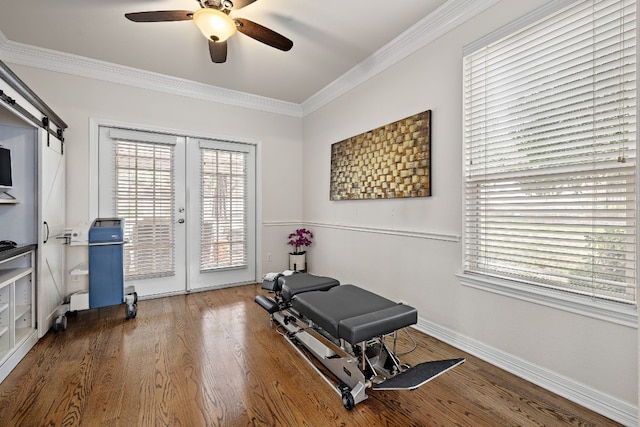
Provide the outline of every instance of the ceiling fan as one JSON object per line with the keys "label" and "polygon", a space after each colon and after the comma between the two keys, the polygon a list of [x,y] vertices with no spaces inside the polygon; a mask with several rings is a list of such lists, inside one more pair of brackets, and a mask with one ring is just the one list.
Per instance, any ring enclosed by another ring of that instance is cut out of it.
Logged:
{"label": "ceiling fan", "polygon": [[211,60],[215,63],[225,63],[227,56],[227,39],[232,36],[238,31],[262,43],[286,52],[292,48],[293,42],[279,33],[247,19],[241,18],[230,18],[229,13],[233,10],[241,9],[257,0],[196,0],[201,8],[195,11],[178,10],[125,13],[125,17],[134,22],[164,22],[193,20],[208,41]]}

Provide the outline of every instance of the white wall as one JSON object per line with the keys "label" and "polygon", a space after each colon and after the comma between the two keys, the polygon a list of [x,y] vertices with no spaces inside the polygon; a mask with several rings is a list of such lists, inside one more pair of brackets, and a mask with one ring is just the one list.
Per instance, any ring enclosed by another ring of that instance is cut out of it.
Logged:
{"label": "white wall", "polygon": [[[302,154],[302,119],[234,107],[183,97],[32,68],[8,63],[9,67],[69,125],[65,133],[65,153],[67,157],[67,225],[73,226],[92,221],[89,215],[89,180],[92,173],[89,169],[89,118],[98,119],[191,132],[222,138],[259,141],[262,154],[260,161],[262,165],[262,195],[263,244],[258,261],[258,271],[284,270],[287,266],[287,255],[286,237],[289,231],[278,223],[299,223],[302,218],[302,179],[291,179],[302,176],[301,158]],[[86,249],[81,247],[69,247],[67,254],[67,271],[86,259]],[[82,287],[68,279],[68,294]],[[266,253],[272,253],[273,261],[269,263],[266,259]]]}
{"label": "white wall", "polygon": [[[634,416],[637,399],[638,334],[636,329],[462,286],[455,276],[462,266],[462,75],[462,48],[467,44],[546,3],[546,1],[517,2],[505,0],[437,40],[408,58],[304,118],[304,219],[317,236],[308,256],[312,271],[365,287],[395,300],[403,300],[415,305],[423,323],[435,325],[484,349],[493,350],[557,378],[561,378],[592,395],[593,400],[610,399],[612,411],[626,411],[629,418]],[[329,196],[330,144],[428,109],[432,110],[432,197],[417,199],[342,201],[330,202]]]}

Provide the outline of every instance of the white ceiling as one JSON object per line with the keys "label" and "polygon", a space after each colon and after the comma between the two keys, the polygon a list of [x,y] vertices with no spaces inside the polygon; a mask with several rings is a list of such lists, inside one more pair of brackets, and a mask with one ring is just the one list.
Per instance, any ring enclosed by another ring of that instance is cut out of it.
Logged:
{"label": "white ceiling", "polygon": [[124,17],[124,13],[157,10],[196,10],[199,6],[197,0],[42,0],[12,1],[4,0],[0,6],[0,32],[11,42],[52,50],[214,86],[299,104],[305,101],[444,4],[448,0],[414,0],[401,2],[384,0],[260,0],[239,10],[232,11],[230,16],[245,18],[265,26],[291,39],[295,44],[289,52],[279,51],[238,33],[228,42],[228,58],[225,64],[213,64],[210,59],[206,40],[191,21],[155,23],[133,23]]}

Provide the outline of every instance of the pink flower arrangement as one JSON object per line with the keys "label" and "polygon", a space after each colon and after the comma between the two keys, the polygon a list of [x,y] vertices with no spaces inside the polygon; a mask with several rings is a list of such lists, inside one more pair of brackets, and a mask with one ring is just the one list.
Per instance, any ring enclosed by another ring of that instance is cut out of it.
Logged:
{"label": "pink flower arrangement", "polygon": [[288,239],[289,239],[288,244],[296,248],[292,254],[302,254],[307,252],[299,249],[302,247],[309,247],[312,243],[313,234],[310,230],[303,228],[300,229],[298,229],[293,233],[289,234]]}

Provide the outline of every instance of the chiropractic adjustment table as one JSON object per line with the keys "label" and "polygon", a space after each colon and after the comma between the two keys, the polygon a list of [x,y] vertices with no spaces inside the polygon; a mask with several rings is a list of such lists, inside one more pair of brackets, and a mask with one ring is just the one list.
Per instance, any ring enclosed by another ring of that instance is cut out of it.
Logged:
{"label": "chiropractic adjustment table", "polygon": [[[272,297],[257,295],[254,301],[270,314],[270,318],[286,331],[284,337],[341,396],[344,407],[350,409],[367,398],[366,389],[381,390],[413,390],[441,374],[465,362],[464,358],[425,362],[412,367],[401,363],[395,353],[397,331],[417,323],[417,310],[410,306],[392,301],[353,285],[341,285],[337,279],[304,273],[298,273],[287,276],[279,275],[273,280],[264,280],[262,288],[274,293]],[[308,359],[301,348],[305,348],[341,382],[337,386]],[[390,334],[393,338],[393,349],[389,348],[384,338]]]}

